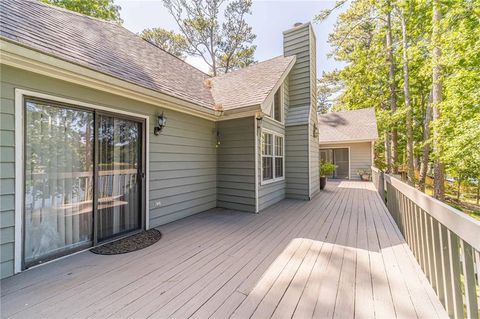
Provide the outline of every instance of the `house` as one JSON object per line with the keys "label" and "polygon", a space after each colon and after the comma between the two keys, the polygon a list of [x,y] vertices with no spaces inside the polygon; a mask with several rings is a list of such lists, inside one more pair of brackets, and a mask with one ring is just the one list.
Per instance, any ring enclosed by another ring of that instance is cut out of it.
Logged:
{"label": "house", "polygon": [[337,167],[331,177],[341,179],[359,179],[358,170],[369,170],[374,163],[374,143],[378,138],[378,134],[374,107],[349,111],[332,112],[325,114],[319,114],[318,118],[319,124],[319,138],[320,160],[334,163]]}
{"label": "house", "polygon": [[97,245],[121,236],[160,225],[216,207],[256,213],[285,198],[309,200],[319,192],[319,148],[317,139],[315,36],[310,23],[298,24],[283,33],[284,51],[283,55],[228,74],[211,77],[116,24],[89,17],[31,0],[2,0],[0,4],[1,82],[1,193],[1,277],[5,278],[35,265]]}

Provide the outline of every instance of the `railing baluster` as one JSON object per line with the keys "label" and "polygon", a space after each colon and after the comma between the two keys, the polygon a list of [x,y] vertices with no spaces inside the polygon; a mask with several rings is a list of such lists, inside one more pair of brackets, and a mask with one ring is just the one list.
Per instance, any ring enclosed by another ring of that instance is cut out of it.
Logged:
{"label": "railing baluster", "polygon": [[463,317],[463,303],[461,287],[461,275],[460,264],[459,243],[458,236],[454,233],[448,230],[449,236],[450,265],[452,281],[451,282],[453,295],[454,311],[454,318],[458,319]]}
{"label": "railing baluster", "polygon": [[473,251],[471,246],[467,243],[461,240],[462,252],[464,259],[463,266],[464,282],[465,294],[466,308],[466,312],[467,318],[478,318],[479,312],[477,300],[475,272],[474,269],[474,264]]}
{"label": "railing baluster", "polygon": [[421,212],[417,205],[414,206],[415,218],[415,222],[417,233],[418,249],[419,257],[418,255],[419,260],[419,263],[424,273],[426,273],[425,260],[424,251],[423,246],[424,248],[423,238],[423,234],[421,224],[422,226],[421,219]]}
{"label": "railing baluster", "polygon": [[429,248],[428,250],[429,241],[427,229],[426,225],[426,214],[420,207],[419,210],[421,217],[422,239],[423,252],[424,260],[424,271],[429,281],[432,282],[432,277],[430,269]]}
{"label": "railing baluster", "polygon": [[440,223],[433,218],[431,218],[433,243],[432,241],[433,249],[434,262],[435,270],[435,278],[436,282],[437,294],[441,302],[445,307],[445,299],[444,294],[445,294],[443,278],[444,278],[443,273],[443,269],[441,255],[442,246],[439,228]]}
{"label": "railing baluster", "polygon": [[[478,282],[480,274],[480,223],[467,215],[446,204],[434,199],[410,186],[391,176],[384,174],[387,205],[390,213],[434,290],[451,318],[480,318]],[[380,171],[375,171],[376,190],[380,189],[379,182]]]}
{"label": "railing baluster", "polygon": [[448,229],[443,225],[439,223],[440,231],[440,241],[442,249],[441,252],[441,260],[443,268],[443,272],[444,298],[445,302],[444,305],[446,309],[449,316],[453,318],[455,313],[454,308],[454,304],[452,286],[451,284],[452,280],[452,272],[450,258],[449,260],[450,254],[449,255],[450,248],[448,234]]}

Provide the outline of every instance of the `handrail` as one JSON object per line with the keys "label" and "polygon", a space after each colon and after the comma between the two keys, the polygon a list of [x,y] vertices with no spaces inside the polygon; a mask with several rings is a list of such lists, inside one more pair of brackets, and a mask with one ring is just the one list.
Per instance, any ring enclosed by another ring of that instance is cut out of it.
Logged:
{"label": "handrail", "polygon": [[384,175],[385,180],[401,192],[422,209],[428,213],[439,222],[441,223],[477,250],[480,251],[480,221],[475,219],[464,213],[420,191],[392,176],[387,174]]}
{"label": "handrail", "polygon": [[[478,276],[480,276],[480,222],[456,209],[425,194],[394,177],[372,167],[372,178],[379,193],[382,191],[386,192],[386,204],[390,213],[403,235],[412,252],[451,318],[476,318],[480,316],[478,305]],[[384,183],[379,183],[380,179],[384,179]]]}

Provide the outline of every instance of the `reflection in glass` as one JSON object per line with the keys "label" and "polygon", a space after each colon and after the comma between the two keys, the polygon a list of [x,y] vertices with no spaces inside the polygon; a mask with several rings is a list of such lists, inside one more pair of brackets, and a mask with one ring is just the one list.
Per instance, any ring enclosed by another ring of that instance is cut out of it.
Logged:
{"label": "reflection in glass", "polygon": [[98,241],[104,240],[119,234],[140,228],[139,200],[140,196],[140,186],[138,176],[140,159],[141,141],[140,123],[101,115],[99,119],[99,130],[98,134],[99,154],[98,206]]}
{"label": "reflection in glass", "polygon": [[68,109],[42,102],[27,99],[25,111],[26,122],[25,133],[26,148],[25,153],[25,213],[24,218],[25,232],[25,264],[40,262],[56,255],[82,246],[91,244],[92,236],[93,161],[93,114],[82,110]]}

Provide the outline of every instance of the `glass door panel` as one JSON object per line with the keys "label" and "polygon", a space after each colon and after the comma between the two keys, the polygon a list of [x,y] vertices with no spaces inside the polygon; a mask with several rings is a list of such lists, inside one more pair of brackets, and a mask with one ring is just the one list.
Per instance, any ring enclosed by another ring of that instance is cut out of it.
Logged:
{"label": "glass door panel", "polygon": [[98,191],[97,214],[96,220],[97,224],[97,241],[102,241],[141,227],[141,180],[142,146],[142,131],[141,123],[105,115],[98,115],[98,179],[97,183]]}
{"label": "glass door panel", "polygon": [[343,179],[348,179],[349,177],[349,156],[348,152],[349,152],[348,148],[343,148],[341,149],[333,149],[334,164],[338,166],[337,167],[334,173],[334,177],[336,178]]}
{"label": "glass door panel", "polygon": [[24,219],[24,261],[26,265],[30,265],[41,262],[86,246],[90,246],[92,242],[93,182],[93,112],[62,107],[48,102],[25,99],[25,186]]}
{"label": "glass door panel", "polygon": [[[333,150],[331,149],[321,149],[320,152],[320,162],[323,163],[327,163],[325,162],[332,163],[333,163]],[[333,173],[330,173],[332,174],[325,176],[328,177],[333,177]]]}

